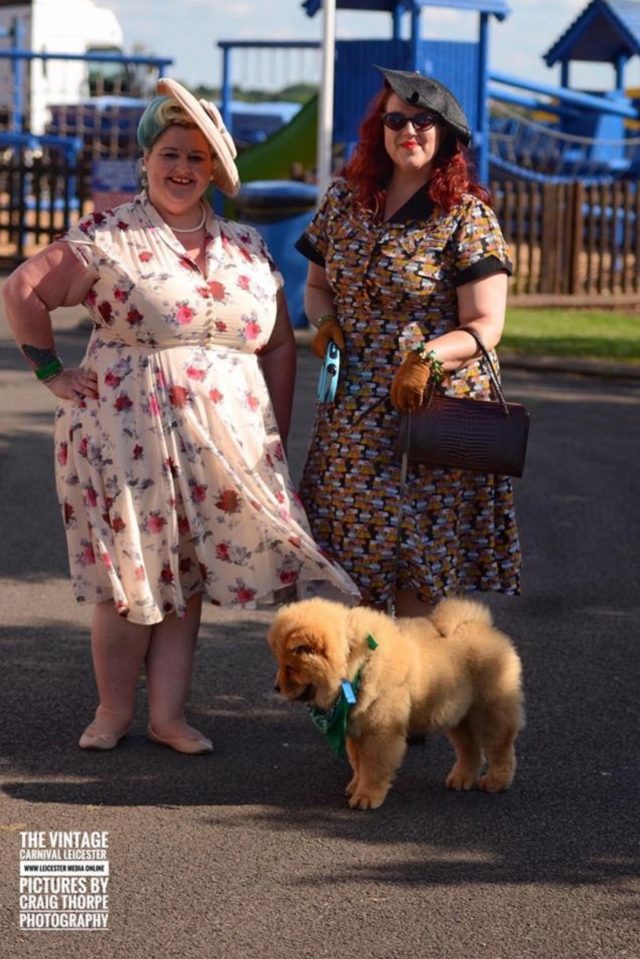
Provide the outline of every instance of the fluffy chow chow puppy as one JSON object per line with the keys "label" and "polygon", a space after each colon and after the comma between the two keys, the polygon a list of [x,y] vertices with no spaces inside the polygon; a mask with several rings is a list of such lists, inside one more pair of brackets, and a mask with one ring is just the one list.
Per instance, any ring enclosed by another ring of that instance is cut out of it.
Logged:
{"label": "fluffy chow chow puppy", "polygon": [[405,754],[407,737],[444,731],[455,749],[455,762],[445,782],[449,788],[460,790],[478,788],[492,793],[509,787],[515,772],[515,740],[524,723],[520,660],[509,638],[493,626],[489,608],[471,599],[443,599],[428,617],[396,619],[363,607],[351,608],[323,599],[311,599],[285,606],[277,614],[267,637],[278,666],[275,689],[288,700],[305,702],[339,754],[344,746],[353,774],[346,790],[350,807],[371,810],[382,805]]}

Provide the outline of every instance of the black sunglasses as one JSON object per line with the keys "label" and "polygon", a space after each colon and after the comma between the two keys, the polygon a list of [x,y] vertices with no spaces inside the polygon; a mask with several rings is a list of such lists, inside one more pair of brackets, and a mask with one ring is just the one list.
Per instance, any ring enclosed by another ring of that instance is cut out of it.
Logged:
{"label": "black sunglasses", "polygon": [[431,128],[438,123],[438,117],[431,113],[425,112],[410,116],[404,114],[400,112],[387,112],[382,115],[382,121],[384,125],[393,131],[400,131],[410,122],[416,131],[425,131]]}

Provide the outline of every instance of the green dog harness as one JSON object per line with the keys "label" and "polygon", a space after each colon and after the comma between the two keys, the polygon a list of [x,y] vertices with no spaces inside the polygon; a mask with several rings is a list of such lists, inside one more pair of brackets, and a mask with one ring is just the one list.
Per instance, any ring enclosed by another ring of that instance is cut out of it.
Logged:
{"label": "green dog harness", "polygon": [[[323,710],[315,706],[309,706],[309,712],[312,720],[321,733],[327,738],[329,746],[338,757],[343,758],[346,754],[346,738],[349,713],[356,702],[361,683],[361,668],[352,681],[342,680],[340,694],[330,710]],[[379,645],[372,634],[368,634],[366,639],[369,649],[373,650]]]}

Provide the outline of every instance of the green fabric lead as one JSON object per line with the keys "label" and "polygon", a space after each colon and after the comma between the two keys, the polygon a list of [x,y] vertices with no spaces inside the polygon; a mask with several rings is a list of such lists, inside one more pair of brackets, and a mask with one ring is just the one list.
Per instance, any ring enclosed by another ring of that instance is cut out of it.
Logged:
{"label": "green fabric lead", "polygon": [[360,670],[354,680],[349,685],[355,699],[350,703],[347,690],[343,687],[334,705],[326,711],[314,706],[309,706],[309,713],[315,725],[322,734],[327,738],[329,746],[338,757],[342,758],[346,756],[346,739],[348,716],[360,687]]}
{"label": "green fabric lead", "polygon": [[[327,738],[329,746],[336,755],[341,758],[346,757],[346,741],[348,718],[350,710],[357,700],[357,696],[361,683],[361,670],[359,670],[353,681],[342,680],[341,691],[336,701],[329,710],[323,710],[315,706],[308,707],[312,720],[321,733]],[[365,638],[369,649],[374,650],[379,646],[373,635],[369,633]]]}

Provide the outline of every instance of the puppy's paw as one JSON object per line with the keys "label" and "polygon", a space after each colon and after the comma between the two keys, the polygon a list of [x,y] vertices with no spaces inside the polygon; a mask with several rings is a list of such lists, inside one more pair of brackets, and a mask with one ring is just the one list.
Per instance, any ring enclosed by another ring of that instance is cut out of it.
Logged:
{"label": "puppy's paw", "polygon": [[471,789],[476,785],[477,777],[476,771],[460,765],[456,763],[446,779],[445,783],[448,788],[460,791],[462,790],[466,791]]}
{"label": "puppy's paw", "polygon": [[480,777],[477,784],[479,789],[486,792],[493,793],[506,790],[511,784],[513,778],[510,774],[497,773],[489,771],[488,773]]}
{"label": "puppy's paw", "polygon": [[387,795],[388,789],[375,791],[371,789],[367,790],[363,789],[354,792],[349,800],[349,806],[354,809],[366,810],[379,808],[383,803]]}
{"label": "puppy's paw", "polygon": [[354,775],[347,785],[345,789],[345,793],[347,797],[351,797],[358,789],[358,777],[356,773]]}

